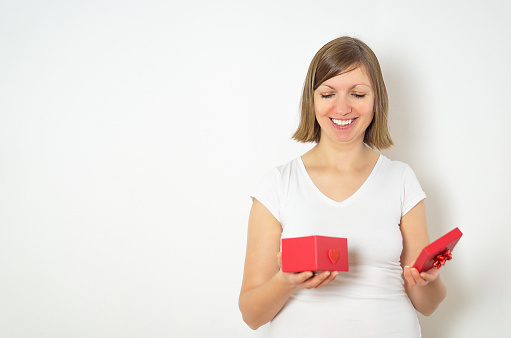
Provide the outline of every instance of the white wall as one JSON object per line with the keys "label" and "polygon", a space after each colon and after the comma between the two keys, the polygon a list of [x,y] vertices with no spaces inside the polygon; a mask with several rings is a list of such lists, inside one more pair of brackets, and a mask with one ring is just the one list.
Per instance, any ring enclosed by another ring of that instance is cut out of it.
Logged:
{"label": "white wall", "polygon": [[414,168],[426,192],[430,233],[433,239],[458,225],[465,234],[443,274],[449,296],[433,316],[421,319],[424,337],[499,337],[510,331],[509,208],[510,173],[511,73],[510,4],[504,1],[377,1],[371,2],[331,1],[60,1],[0,1],[0,337],[264,337],[265,327],[254,333],[242,322],[236,303],[242,276],[250,193],[268,170],[305,152],[310,146],[297,144],[288,139],[297,124],[299,97],[308,64],[320,46],[339,35],[349,34],[365,40],[379,56],[391,99],[391,128],[396,147],[385,155],[407,162]]}

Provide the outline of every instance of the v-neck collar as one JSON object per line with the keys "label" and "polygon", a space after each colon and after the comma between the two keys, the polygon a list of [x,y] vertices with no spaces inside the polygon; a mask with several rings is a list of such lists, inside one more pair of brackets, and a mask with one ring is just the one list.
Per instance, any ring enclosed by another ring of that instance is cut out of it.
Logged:
{"label": "v-neck collar", "polygon": [[350,203],[358,197],[365,190],[372,180],[382,163],[385,156],[380,154],[377,161],[372,170],[370,174],[366,179],[362,185],[357,189],[358,190],[346,199],[340,202],[334,200],[324,194],[316,185],[313,181],[308,172],[305,166],[301,157],[298,157],[298,162],[302,172],[308,182],[319,197],[327,203],[334,206],[338,207],[345,206]]}

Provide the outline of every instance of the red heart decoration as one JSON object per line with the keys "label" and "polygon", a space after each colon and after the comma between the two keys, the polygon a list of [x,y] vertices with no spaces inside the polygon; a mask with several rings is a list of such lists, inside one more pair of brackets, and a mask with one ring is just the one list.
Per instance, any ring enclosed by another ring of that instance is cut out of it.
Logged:
{"label": "red heart decoration", "polygon": [[336,249],[330,249],[328,252],[328,256],[331,262],[334,264],[338,261],[339,257],[339,251]]}

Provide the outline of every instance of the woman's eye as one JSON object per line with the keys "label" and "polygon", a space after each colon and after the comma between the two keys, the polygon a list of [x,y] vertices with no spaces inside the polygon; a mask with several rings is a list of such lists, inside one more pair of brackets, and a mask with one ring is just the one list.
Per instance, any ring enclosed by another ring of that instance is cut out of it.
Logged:
{"label": "woman's eye", "polygon": [[352,94],[354,97],[359,98],[363,98],[367,95],[365,94]]}
{"label": "woman's eye", "polygon": [[334,95],[332,94],[321,94],[321,97],[327,99],[325,98],[330,98]]}

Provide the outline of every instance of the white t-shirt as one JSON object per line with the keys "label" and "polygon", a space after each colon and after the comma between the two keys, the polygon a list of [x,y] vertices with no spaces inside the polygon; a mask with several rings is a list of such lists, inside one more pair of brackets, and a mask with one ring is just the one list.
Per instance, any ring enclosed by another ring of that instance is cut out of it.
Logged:
{"label": "white t-shirt", "polygon": [[340,272],[336,279],[323,288],[296,290],[270,325],[270,337],[311,337],[327,335],[331,337],[420,337],[420,328],[415,310],[404,290],[400,261],[403,245],[399,224],[402,217],[426,196],[409,165],[380,156],[370,175],[360,188],[350,197],[342,202],[337,202],[324,195],[314,184],[307,172],[300,157],[271,171],[265,178],[252,197],[257,199],[272,213],[282,226],[282,238],[298,237],[316,235],[348,238],[349,272]]}

